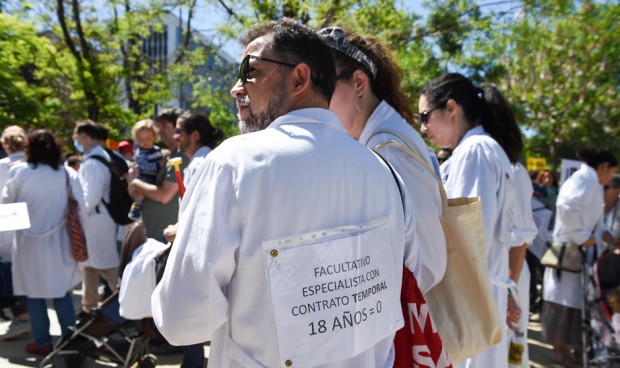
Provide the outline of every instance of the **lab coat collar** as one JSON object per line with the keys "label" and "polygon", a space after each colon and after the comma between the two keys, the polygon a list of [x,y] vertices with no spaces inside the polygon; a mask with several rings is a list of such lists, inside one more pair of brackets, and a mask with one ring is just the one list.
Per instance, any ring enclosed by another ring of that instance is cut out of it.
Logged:
{"label": "lab coat collar", "polygon": [[457,153],[459,149],[466,140],[471,137],[476,136],[483,135],[488,136],[488,133],[486,133],[482,125],[477,125],[472,128],[468,131],[466,133],[461,140],[454,149],[453,154],[453,156]]}
{"label": "lab coat collar", "polygon": [[326,124],[332,128],[346,133],[346,130],[336,115],[332,112],[326,109],[320,108],[304,108],[306,109],[293,110],[273,121],[268,128],[276,128],[283,125],[290,124],[308,123],[313,124]]}
{"label": "lab coat collar", "polygon": [[96,155],[102,156],[108,160],[109,160],[109,156],[102,146],[100,144],[96,144],[89,150],[85,152],[84,153],[82,157],[82,162],[84,162],[87,158],[91,156]]}
{"label": "lab coat collar", "polygon": [[359,142],[366,143],[374,132],[378,130],[380,125],[387,122],[388,123],[393,121],[397,119],[403,119],[390,104],[383,100],[374,110],[370,117],[369,117],[363,130],[359,138]]}
{"label": "lab coat collar", "polygon": [[19,151],[11,153],[6,157],[8,157],[10,162],[20,161],[24,161],[25,159],[25,153],[22,151]]}
{"label": "lab coat collar", "polygon": [[207,146],[201,146],[194,154],[191,158],[190,162],[194,160],[196,158],[204,157],[211,152],[211,148]]}

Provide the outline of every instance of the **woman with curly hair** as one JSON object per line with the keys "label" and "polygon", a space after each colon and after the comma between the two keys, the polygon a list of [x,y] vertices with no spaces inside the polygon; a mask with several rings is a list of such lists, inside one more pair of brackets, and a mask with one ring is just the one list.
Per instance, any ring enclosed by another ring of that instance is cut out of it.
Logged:
{"label": "woman with curly hair", "polygon": [[85,216],[82,190],[75,170],[61,167],[61,147],[53,135],[45,130],[36,130],[27,136],[26,161],[15,165],[10,169],[8,178],[0,199],[1,203],[25,202],[28,207],[31,225],[29,229],[16,231],[13,238],[12,267],[14,294],[26,296],[32,332],[35,341],[26,345],[26,351],[31,354],[46,355],[52,350],[49,319],[47,314],[46,299],[52,299],[62,332],[66,333],[70,327],[75,325],[75,314],[70,291],[81,279],[78,265],[72,255],[66,221],[69,187],[78,203],[78,209],[83,225]]}

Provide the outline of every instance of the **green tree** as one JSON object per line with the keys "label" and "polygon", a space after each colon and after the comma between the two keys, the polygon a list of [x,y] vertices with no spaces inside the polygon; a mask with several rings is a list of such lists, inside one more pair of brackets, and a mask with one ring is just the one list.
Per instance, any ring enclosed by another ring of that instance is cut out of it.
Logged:
{"label": "green tree", "polygon": [[559,157],[574,158],[577,149],[586,145],[594,145],[620,153],[616,142],[620,132],[620,108],[617,103],[620,76],[620,4],[609,2],[596,3],[559,1],[555,2],[530,2],[523,5],[521,17],[509,27],[509,31],[500,37],[504,44],[503,55],[497,59],[498,68],[504,72],[498,74],[497,82],[509,95],[520,112],[524,125],[536,133],[531,139],[530,150],[551,158],[552,166],[556,169]]}

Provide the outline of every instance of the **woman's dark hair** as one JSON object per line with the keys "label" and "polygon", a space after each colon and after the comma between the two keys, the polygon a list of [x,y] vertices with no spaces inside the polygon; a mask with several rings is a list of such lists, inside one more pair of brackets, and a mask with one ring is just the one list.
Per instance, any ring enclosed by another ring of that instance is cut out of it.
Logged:
{"label": "woman's dark hair", "polygon": [[40,164],[47,164],[55,170],[59,169],[62,155],[61,146],[53,134],[44,129],[40,129],[29,133],[27,139],[28,143],[26,149],[26,161],[31,164],[33,164],[35,168]]}
{"label": "woman's dark hair", "polygon": [[445,104],[450,98],[460,105],[468,122],[474,125],[482,125],[485,131],[499,143],[513,164],[517,162],[524,148],[521,132],[518,126],[512,109],[500,92],[493,86],[483,84],[482,88],[475,86],[471,80],[458,73],[449,73],[431,81],[421,92],[427,99],[430,107]]}
{"label": "woman's dark hair", "polygon": [[293,64],[306,63],[311,70],[312,84],[313,90],[330,102],[336,83],[336,75],[334,61],[329,47],[313,29],[285,16],[282,20],[256,24],[240,38],[241,45],[246,46],[257,38],[268,35],[272,35],[272,39],[267,50],[273,52],[281,61]]}
{"label": "woman's dark hair", "polygon": [[377,76],[374,78],[368,69],[364,67],[361,63],[339,51],[332,49],[337,68],[343,72],[352,72],[358,69],[362,70],[368,77],[372,91],[379,100],[384,100],[388,103],[411,125],[415,126],[414,113],[412,109],[413,102],[410,96],[406,95],[400,87],[403,76],[403,71],[395,62],[389,49],[382,45],[376,37],[372,36],[367,36],[363,37],[353,32],[347,32],[346,41],[356,47],[369,58],[373,62],[377,69]]}
{"label": "woman's dark hair", "polygon": [[607,163],[611,167],[618,167],[618,161],[614,154],[609,151],[603,150],[599,150],[592,146],[588,146],[580,149],[577,153],[577,157],[591,167],[597,169],[600,164]]}
{"label": "woman's dark hair", "polygon": [[182,120],[184,124],[183,128],[187,133],[191,133],[194,131],[199,131],[200,141],[203,146],[207,146],[213,149],[218,145],[223,138],[223,132],[219,129],[212,126],[207,116],[202,114],[188,111],[180,115],[178,119]]}

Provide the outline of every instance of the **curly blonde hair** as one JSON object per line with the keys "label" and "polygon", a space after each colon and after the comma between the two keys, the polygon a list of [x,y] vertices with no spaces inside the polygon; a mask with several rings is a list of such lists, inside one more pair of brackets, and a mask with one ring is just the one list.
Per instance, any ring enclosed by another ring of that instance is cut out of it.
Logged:
{"label": "curly blonde hair", "polygon": [[157,137],[157,132],[155,128],[154,122],[150,119],[145,119],[139,121],[133,125],[131,132],[132,138],[135,140],[138,132],[144,130],[151,130],[155,137]]}
{"label": "curly blonde hair", "polygon": [[3,147],[7,150],[9,154],[14,152],[23,151],[26,145],[27,139],[26,133],[21,127],[17,126],[9,126],[5,128],[0,138],[0,141]]}

